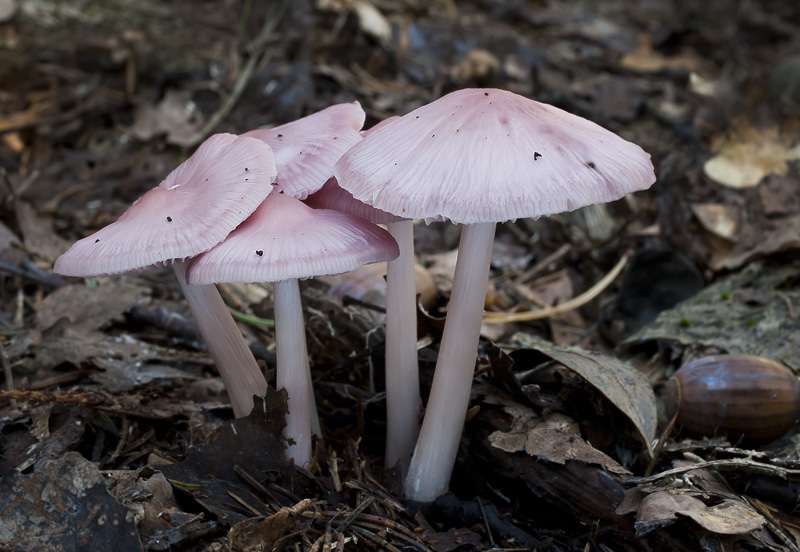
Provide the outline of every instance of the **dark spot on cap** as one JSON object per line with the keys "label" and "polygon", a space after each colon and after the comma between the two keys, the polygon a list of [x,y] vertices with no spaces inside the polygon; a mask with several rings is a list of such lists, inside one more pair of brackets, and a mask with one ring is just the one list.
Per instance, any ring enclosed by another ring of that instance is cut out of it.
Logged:
{"label": "dark spot on cap", "polygon": [[249,172],[249,168],[246,167],[244,168],[245,172]]}
{"label": "dark spot on cap", "polygon": [[278,134],[277,136],[278,138],[282,138],[283,136],[283,134]]}
{"label": "dark spot on cap", "polygon": [[435,134],[433,134],[432,137],[435,137]]}
{"label": "dark spot on cap", "polygon": [[209,179],[207,178],[205,179],[206,183]]}
{"label": "dark spot on cap", "polygon": [[173,220],[171,216],[167,216],[166,218],[167,222],[172,222],[172,220]]}
{"label": "dark spot on cap", "polygon": [[416,119],[419,119],[419,116],[415,116]]}
{"label": "dark spot on cap", "polygon": [[484,93],[486,97],[487,96],[490,94],[487,92]]}
{"label": "dark spot on cap", "polygon": [[279,193],[280,194],[284,194],[284,190],[280,190]]}
{"label": "dark spot on cap", "polygon": [[595,169],[596,167],[595,163],[591,162],[588,162],[587,165],[590,168]]}
{"label": "dark spot on cap", "polygon": [[260,257],[263,256],[263,250],[256,250],[256,255]]}
{"label": "dark spot on cap", "polygon": [[339,137],[333,137],[333,140],[335,140]]}
{"label": "dark spot on cap", "polygon": [[249,181],[249,179],[247,178],[245,178],[245,181]]}
{"label": "dark spot on cap", "polygon": [[94,243],[98,243],[100,240],[101,239],[96,239]]}
{"label": "dark spot on cap", "polygon": [[542,158],[542,154],[541,154],[538,152],[534,152],[533,159],[534,157],[534,161],[538,160],[538,159]]}

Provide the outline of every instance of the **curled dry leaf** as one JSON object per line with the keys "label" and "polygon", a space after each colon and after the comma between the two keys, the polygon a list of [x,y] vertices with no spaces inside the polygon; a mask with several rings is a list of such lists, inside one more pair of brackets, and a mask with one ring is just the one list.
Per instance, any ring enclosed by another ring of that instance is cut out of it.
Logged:
{"label": "curled dry leaf", "polygon": [[738,233],[741,222],[741,214],[738,208],[721,204],[713,203],[706,203],[702,204],[694,204],[690,207],[704,229],[716,236],[734,242],[738,240]]}
{"label": "curled dry leaf", "polygon": [[283,507],[275,514],[265,518],[253,518],[242,521],[233,526],[228,535],[228,545],[230,550],[234,552],[255,552],[279,549],[278,543],[281,538],[287,535],[292,527],[299,523],[307,523],[300,515],[314,503],[311,499],[305,499],[290,507]]}
{"label": "curled dry leaf", "polygon": [[607,399],[632,422],[648,456],[651,454],[650,443],[655,436],[657,423],[656,400],[651,386],[646,377],[633,368],[614,358],[598,354],[556,349],[537,348],[540,352],[572,371],[585,380]]}
{"label": "curled dry leaf", "polygon": [[636,526],[637,536],[641,537],[654,530],[677,522],[679,515],[688,517],[706,530],[719,534],[735,535],[748,533],[760,529],[765,523],[765,518],[739,500],[726,499],[713,506],[708,506],[700,500],[687,494],[675,494],[665,491],[660,491],[648,495],[643,498],[638,510]]}
{"label": "curled dry leaf", "polygon": [[495,431],[489,435],[488,440],[492,446],[509,453],[525,451],[530,455],[549,462],[564,465],[569,460],[578,460],[586,464],[601,465],[604,470],[621,475],[630,475],[628,471],[607,455],[593,447],[578,435],[574,423],[564,416],[558,416],[554,419],[542,420],[531,408],[515,402],[511,398],[501,394],[493,393],[487,388],[482,388],[486,394],[483,399],[485,403],[503,406],[503,411],[511,417],[510,429],[503,431]]}

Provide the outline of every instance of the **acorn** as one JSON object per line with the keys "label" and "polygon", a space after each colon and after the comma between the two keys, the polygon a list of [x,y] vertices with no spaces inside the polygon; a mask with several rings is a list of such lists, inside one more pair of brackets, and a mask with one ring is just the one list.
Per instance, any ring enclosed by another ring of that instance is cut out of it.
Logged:
{"label": "acorn", "polygon": [[777,439],[793,427],[800,416],[800,381],[794,373],[784,366],[766,358],[748,355],[731,354],[708,356],[691,361],[680,369],[667,381],[664,399],[665,409],[670,419],[677,412],[677,424],[691,433],[708,437],[726,435],[731,442],[763,443]]}

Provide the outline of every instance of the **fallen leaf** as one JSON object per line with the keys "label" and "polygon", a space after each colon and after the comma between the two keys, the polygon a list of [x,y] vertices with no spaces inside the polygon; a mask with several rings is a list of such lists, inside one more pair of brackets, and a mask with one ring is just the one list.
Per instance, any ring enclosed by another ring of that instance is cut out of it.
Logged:
{"label": "fallen leaf", "polygon": [[796,176],[785,176],[769,175],[759,183],[759,192],[764,212],[766,216],[785,215],[790,215],[800,212],[800,179]]}
{"label": "fallen leaf", "polygon": [[147,141],[160,134],[167,133],[167,142],[176,145],[191,146],[202,126],[202,117],[191,98],[191,91],[180,91],[168,90],[161,101],[156,105],[145,104],[138,107],[134,115],[135,119],[131,129],[136,138],[143,141]]}
{"label": "fallen leaf", "polygon": [[706,203],[702,204],[692,204],[691,209],[705,230],[717,236],[735,243],[738,239],[738,234],[741,223],[741,215],[739,209],[732,206],[715,203]]}
{"label": "fallen leaf", "polygon": [[127,281],[108,279],[98,280],[98,285],[91,287],[81,284],[63,286],[46,297],[41,303],[37,312],[37,329],[42,332],[52,327],[62,318],[69,320],[71,329],[79,333],[87,333],[100,328],[132,306],[141,302],[150,289]]}
{"label": "fallen leaf", "polygon": [[706,176],[718,183],[731,188],[744,188],[756,186],[769,174],[786,175],[788,168],[788,163],[800,160],[800,145],[796,138],[798,130],[795,125],[786,124],[784,129],[774,126],[758,128],[743,120],[733,123],[731,132],[714,138],[711,145],[715,155],[704,163],[703,169]]}
{"label": "fallen leaf", "polygon": [[0,494],[3,498],[0,508],[0,541],[7,548],[22,550],[47,550],[53,552],[106,552],[110,550],[142,550],[135,525],[127,509],[116,502],[106,489],[106,481],[94,464],[86,460],[77,452],[69,452],[62,457],[41,463],[32,475],[22,475],[16,471],[0,480]]}
{"label": "fallen leaf", "polygon": [[283,507],[275,514],[265,518],[255,518],[242,521],[233,526],[228,534],[228,542],[231,552],[267,552],[273,550],[279,539],[285,535],[298,523],[306,523],[300,515],[314,503],[311,499],[305,499],[291,507]]}
{"label": "fallen leaf", "polygon": [[650,443],[655,436],[657,423],[656,400],[651,386],[647,378],[635,369],[612,357],[594,353],[585,353],[563,349],[541,347],[537,350],[575,373],[585,380],[607,399],[633,423],[648,455],[650,454]]}
{"label": "fallen leaf", "polygon": [[765,519],[757,512],[739,500],[724,499],[716,506],[708,506],[699,499],[687,494],[675,494],[665,491],[659,491],[650,494],[643,498],[638,511],[636,524],[637,536],[641,537],[654,530],[675,523],[679,515],[688,517],[706,530],[719,534],[743,534],[760,529],[765,523]]}

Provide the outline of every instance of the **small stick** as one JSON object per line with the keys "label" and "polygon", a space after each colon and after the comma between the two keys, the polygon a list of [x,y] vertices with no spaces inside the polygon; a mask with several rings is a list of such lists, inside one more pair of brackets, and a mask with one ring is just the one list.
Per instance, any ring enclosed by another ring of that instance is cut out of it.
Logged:
{"label": "small stick", "polygon": [[573,310],[586,304],[595,298],[610,285],[613,281],[621,272],[627,263],[630,253],[626,253],[608,274],[587,291],[577,297],[556,306],[534,311],[511,313],[488,312],[484,314],[482,322],[485,324],[493,324],[509,322],[516,322],[538,320],[547,318]]}
{"label": "small stick", "polygon": [[8,396],[10,405],[13,410],[17,410],[18,406],[17,401],[13,396],[15,392],[14,388],[13,377],[10,364],[2,341],[0,341],[0,358],[9,395]]}

